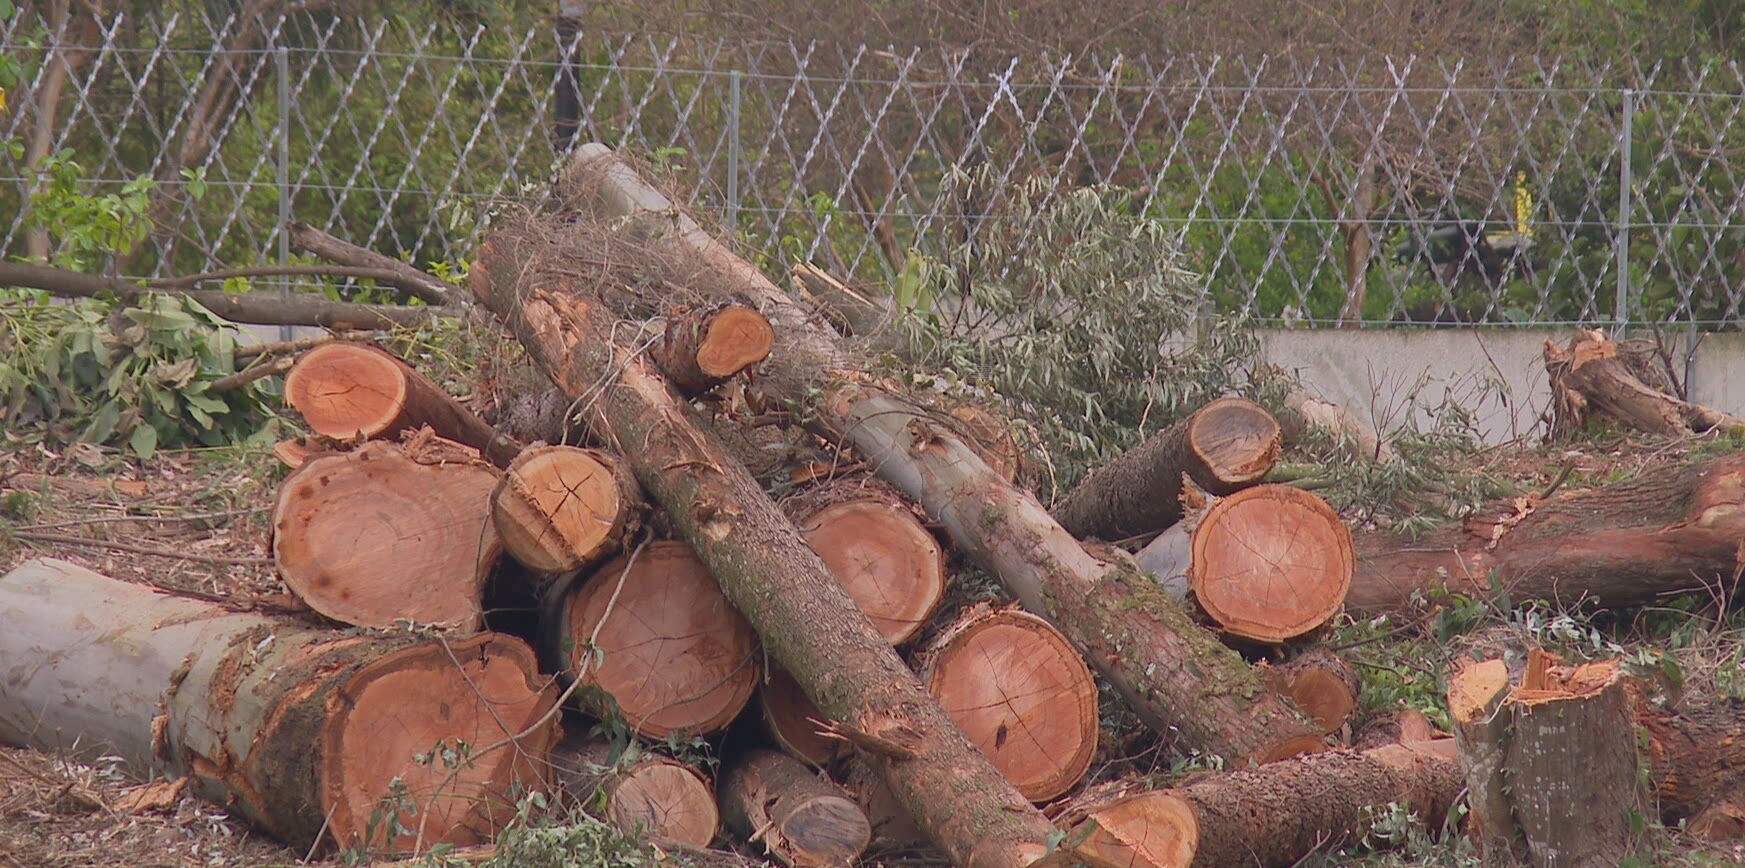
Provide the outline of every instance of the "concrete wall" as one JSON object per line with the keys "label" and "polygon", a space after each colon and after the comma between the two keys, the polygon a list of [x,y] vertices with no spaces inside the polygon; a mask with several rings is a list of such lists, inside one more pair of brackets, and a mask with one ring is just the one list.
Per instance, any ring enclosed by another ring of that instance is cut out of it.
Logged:
{"label": "concrete wall", "polygon": [[[1315,391],[1386,431],[1401,425],[1407,412],[1416,412],[1420,426],[1429,426],[1435,409],[1448,400],[1474,411],[1480,435],[1490,444],[1518,437],[1535,439],[1542,434],[1541,421],[1551,401],[1542,355],[1543,342],[1549,338],[1562,343],[1569,339],[1572,329],[1506,329],[1261,330],[1265,356],[1274,364],[1293,370]],[[1700,339],[1687,376],[1695,401],[1745,416],[1745,333],[1710,334]],[[1684,362],[1685,341],[1674,340],[1675,361]]]}

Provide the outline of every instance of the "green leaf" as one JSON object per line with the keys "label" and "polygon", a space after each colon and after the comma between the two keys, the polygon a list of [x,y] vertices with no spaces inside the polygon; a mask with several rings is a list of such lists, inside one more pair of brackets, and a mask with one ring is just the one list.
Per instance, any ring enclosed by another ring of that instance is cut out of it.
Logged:
{"label": "green leaf", "polygon": [[130,448],[143,460],[149,460],[155,453],[158,443],[158,435],[156,429],[148,424],[142,424],[134,430],[129,442]]}

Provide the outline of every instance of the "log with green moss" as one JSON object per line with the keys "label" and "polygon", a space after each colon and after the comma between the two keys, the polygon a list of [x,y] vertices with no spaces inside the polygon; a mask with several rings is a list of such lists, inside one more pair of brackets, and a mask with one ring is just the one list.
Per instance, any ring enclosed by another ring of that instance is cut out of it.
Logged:
{"label": "log with green moss", "polygon": [[[960,549],[990,569],[1026,608],[1052,622],[1125,698],[1146,723],[1182,746],[1240,761],[1268,759],[1297,748],[1319,731],[1288,699],[1265,687],[1244,660],[1200,627],[1123,553],[1088,551],[1029,494],[1002,477],[956,434],[953,420],[930,413],[897,387],[871,381],[866,363],[844,349],[843,341],[749,264],[718,243],[602,145],[583,146],[559,187],[567,202],[613,218],[666,258],[683,261],[695,289],[723,298],[742,297],[757,305],[776,329],[776,345],[756,384],[772,405],[802,406],[823,432],[856,449],[879,474],[921,504],[950,533]],[[522,258],[564,259],[563,232],[549,231]]]}
{"label": "log with green moss", "polygon": [[936,844],[958,865],[998,868],[1028,864],[1045,855],[1053,827],[964,737],[810,547],[799,530],[741,465],[700,428],[693,411],[655,374],[649,361],[614,339],[620,322],[595,299],[581,293],[574,276],[542,269],[527,246],[543,242],[523,232],[499,229],[482,246],[470,275],[473,293],[509,326],[541,370],[576,402],[594,437],[625,456],[639,482],[715,576],[723,592],[762,636],[767,650],[846,737],[876,758],[885,781]]}

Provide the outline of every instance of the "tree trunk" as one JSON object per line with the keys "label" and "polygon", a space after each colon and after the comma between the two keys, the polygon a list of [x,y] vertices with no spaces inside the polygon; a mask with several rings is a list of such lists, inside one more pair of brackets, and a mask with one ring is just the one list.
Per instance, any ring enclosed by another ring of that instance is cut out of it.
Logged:
{"label": "tree trunk", "polygon": [[[541,370],[577,402],[592,432],[603,442],[634,445],[625,454],[638,479],[712,571],[730,600],[753,623],[775,661],[789,671],[821,711],[851,728],[869,749],[884,751],[878,762],[892,790],[955,863],[972,868],[998,868],[1027,864],[1045,854],[1051,826],[968,742],[863,614],[798,531],[740,464],[724,454],[645,362],[611,340],[615,321],[594,301],[576,296],[564,277],[529,267],[509,236],[488,238],[470,274],[475,295],[509,324]],[[900,746],[874,739],[902,736]]]}
{"label": "tree trunk", "polygon": [[471,630],[480,626],[482,590],[502,549],[489,517],[490,497],[499,473],[459,447],[416,437],[404,446],[374,441],[349,452],[314,455],[280,485],[273,515],[273,553],[280,575],[293,592],[321,614],[346,624],[388,629],[403,622]]}
{"label": "tree trunk", "polygon": [[758,844],[784,865],[800,868],[848,868],[865,849],[871,840],[871,825],[857,803],[844,790],[814,774],[808,767],[783,754],[767,751],[753,751],[725,773],[720,790],[721,812],[729,827],[749,841]]}
{"label": "tree trunk", "polygon": [[773,742],[786,753],[815,766],[823,767],[853,752],[848,741],[826,735],[832,724],[816,707],[787,673],[773,666],[759,692],[760,715]]}
{"label": "tree trunk", "polygon": [[286,620],[240,613],[99,576],[66,562],[44,559],[25,563],[0,579],[0,657],[21,668],[0,683],[0,741],[38,749],[117,755],[136,774],[188,775],[199,796],[231,810],[302,852],[322,837],[343,848],[422,849],[438,843],[472,844],[487,839],[515,814],[515,793],[541,787],[545,757],[557,735],[552,691],[544,687],[530,649],[515,639],[492,634],[445,640],[415,636],[371,637],[308,629]]}
{"label": "tree trunk", "polygon": [[1083,778],[1095,753],[1099,734],[1097,686],[1085,664],[1061,634],[1041,619],[1017,609],[995,610],[981,604],[943,630],[921,654],[920,672],[930,691],[966,735],[1027,798],[1040,804],[1066,793]]}
{"label": "tree trunk", "polygon": [[1563,439],[1583,429],[1590,406],[1630,426],[1649,433],[1676,436],[1718,428],[1745,428],[1745,420],[1671,396],[1644,383],[1619,354],[1618,345],[1596,330],[1579,331],[1566,350],[1547,339],[1543,353],[1553,395],[1552,437]]}
{"label": "tree trunk", "polygon": [[543,446],[523,450],[508,466],[491,494],[491,518],[508,554],[534,571],[548,575],[580,569],[618,551],[641,525],[641,494],[625,463],[605,452],[565,446]]}
{"label": "tree trunk", "polygon": [[304,222],[296,221],[289,227],[291,247],[337,264],[388,271],[400,276],[394,283],[396,287],[432,305],[445,305],[462,301],[466,294],[461,288],[433,276],[403,261],[359,246],[335,237]]}
{"label": "tree trunk", "polygon": [[670,315],[663,339],[653,347],[652,357],[666,380],[687,395],[701,394],[763,361],[769,355],[774,343],[774,332],[769,322],[753,308],[736,302],[723,302],[708,308],[684,311]]}
{"label": "tree trunk", "polygon": [[382,350],[358,343],[334,342],[306,351],[285,380],[285,399],[317,433],[337,440],[387,438],[397,433],[427,425],[444,438],[473,447],[494,464],[505,467],[520,451],[522,445],[502,436],[404,361]]}
{"label": "tree trunk", "polygon": [[639,216],[645,234],[661,237],[666,250],[691,253],[701,274],[697,289],[751,299],[776,327],[778,345],[757,383],[766,394],[815,411],[819,428],[859,450],[866,461],[946,527],[959,547],[988,568],[1026,608],[1052,621],[1121,694],[1147,725],[1178,738],[1182,746],[1243,761],[1264,757],[1318,729],[1284,698],[1264,688],[1241,658],[1199,628],[1124,556],[1094,557],[1053,520],[1033,497],[1000,477],[948,427],[901,394],[859,383],[867,367],[843,352],[839,341],[749,264],[720,246],[662,195],[646,186],[604,146],[583,145],[562,184],[578,199],[590,197],[606,214]]}
{"label": "tree trunk", "polygon": [[1514,602],[1545,600],[1561,606],[1588,604],[1615,607],[1637,604],[1679,592],[1731,588],[1736,580],[1745,533],[1745,456],[1736,454],[1654,472],[1629,481],[1564,493],[1545,500],[1527,497],[1500,502],[1458,525],[1447,526],[1417,539],[1375,531],[1357,535],[1357,565],[1346,607],[1362,614],[1411,608],[1415,599],[1443,592],[1487,599],[1500,589]]}
{"label": "tree trunk", "polygon": [[1512,690],[1499,660],[1466,668],[1451,679],[1450,696],[1460,746],[1472,748],[1462,759],[1478,830],[1488,859],[1501,864],[1513,863],[1524,850],[1533,866],[1615,865],[1638,850],[1643,825],[1651,814],[1646,781],[1639,763],[1630,695],[1621,666],[1612,661],[1565,669],[1548,667],[1544,652],[1531,651],[1526,678]]}
{"label": "tree trunk", "polygon": [[1181,600],[1191,592],[1194,603],[1221,629],[1236,637],[1263,643],[1281,643],[1320,628],[1340,611],[1351,585],[1356,560],[1350,531],[1326,502],[1312,493],[1287,485],[1261,485],[1221,498],[1162,533],[1135,556],[1139,565],[1160,579],[1169,594]]}
{"label": "tree trunk", "polygon": [[1095,787],[1063,804],[1056,816],[1057,822],[1073,830],[1071,852],[1092,868],[1187,868],[1192,862],[1199,835],[1199,824],[1191,804],[1165,790],[1148,789],[1136,781],[1116,781]]}
{"label": "tree trunk", "polygon": [[1333,651],[1323,648],[1311,648],[1276,668],[1276,676],[1286,693],[1329,735],[1343,727],[1357,708],[1361,685],[1358,673],[1350,663]]}
{"label": "tree trunk", "polygon": [[1053,512],[1060,524],[1077,537],[1117,541],[1158,531],[1178,522],[1183,514],[1181,502],[1183,475],[1206,492],[1225,496],[1260,481],[1276,462],[1280,447],[1280,429],[1276,420],[1260,406],[1243,398],[1225,397],[1212,402],[1091,473],[1055,505]]}
{"label": "tree trunk", "polygon": [[585,580],[558,589],[557,603],[546,606],[543,646],[568,677],[580,674],[585,685],[599,688],[612,700],[610,708],[638,733],[657,740],[676,733],[705,735],[718,731],[735,719],[749,701],[759,679],[759,658],[754,632],[723,595],[715,578],[685,543],[656,541],[604,565]]}
{"label": "tree trunk", "polygon": [[847,479],[833,481],[789,500],[784,504],[807,540],[874,625],[895,646],[911,640],[928,623],[946,588],[944,555],[939,543],[895,492],[870,479]]}
{"label": "tree trunk", "polygon": [[402,307],[334,301],[322,297],[300,296],[285,298],[269,293],[228,294],[218,290],[158,289],[123,280],[50,267],[0,261],[0,285],[39,289],[64,298],[99,298],[111,296],[128,303],[153,292],[184,297],[197,302],[217,316],[235,323],[319,326],[337,330],[388,330],[400,327],[416,327],[454,313],[446,308],[422,307]]}
{"label": "tree trunk", "polygon": [[552,750],[553,785],[563,802],[587,811],[624,832],[660,844],[707,847],[718,833],[719,821],[715,795],[705,776],[693,767],[662,755],[638,751],[635,757],[613,757],[610,744],[572,732]]}

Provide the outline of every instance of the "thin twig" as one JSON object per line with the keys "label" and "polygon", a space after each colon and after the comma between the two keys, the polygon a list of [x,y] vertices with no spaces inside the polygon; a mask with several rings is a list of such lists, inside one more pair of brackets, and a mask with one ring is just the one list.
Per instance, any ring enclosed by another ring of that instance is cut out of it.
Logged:
{"label": "thin twig", "polygon": [[17,539],[29,542],[77,545],[191,561],[221,564],[254,566],[274,563],[271,558],[209,555],[123,542],[99,540],[86,537],[19,531],[12,534]]}
{"label": "thin twig", "polygon": [[15,531],[41,531],[67,527],[86,526],[105,524],[137,522],[171,521],[186,522],[235,517],[266,512],[272,508],[264,506],[217,511],[176,515],[126,515],[88,518],[18,526]]}
{"label": "thin twig", "polygon": [[208,388],[209,392],[222,392],[238,388],[258,380],[288,372],[294,366],[296,359],[287,355],[275,357],[264,363],[252,366],[212,382]]}

